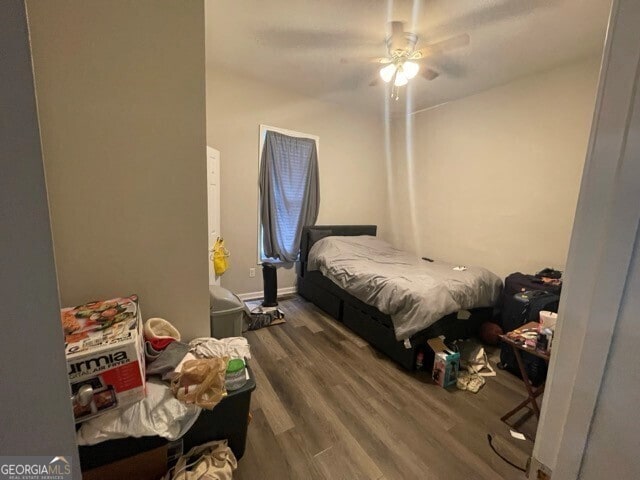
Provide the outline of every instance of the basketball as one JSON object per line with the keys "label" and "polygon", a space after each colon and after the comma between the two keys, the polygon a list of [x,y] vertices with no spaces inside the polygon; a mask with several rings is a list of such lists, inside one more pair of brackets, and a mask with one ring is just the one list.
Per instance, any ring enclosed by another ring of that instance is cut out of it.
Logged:
{"label": "basketball", "polygon": [[503,334],[503,330],[498,324],[491,322],[485,322],[480,326],[479,336],[480,340],[484,343],[490,345],[498,345],[499,335]]}

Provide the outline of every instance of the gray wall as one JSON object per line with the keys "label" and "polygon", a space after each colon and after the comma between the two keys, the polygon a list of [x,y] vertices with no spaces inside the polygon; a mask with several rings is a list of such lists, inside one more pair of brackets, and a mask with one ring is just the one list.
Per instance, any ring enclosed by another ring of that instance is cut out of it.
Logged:
{"label": "gray wall", "polygon": [[74,478],[80,478],[64,352],[63,334],[59,317],[59,305],[44,174],[41,153],[24,3],[19,0],[3,1],[0,19],[0,49],[3,53],[0,63],[0,210],[0,296],[2,335],[3,341],[0,351],[0,404],[2,411],[0,434],[0,455],[73,456],[75,468]]}
{"label": "gray wall", "polygon": [[203,0],[110,0],[106,2],[91,0],[28,1],[27,5],[32,38],[36,86],[42,134],[43,152],[51,205],[51,217],[62,304],[66,306],[97,298],[138,293],[144,317],[159,316],[173,322],[186,338],[209,334],[206,191],[204,8]]}

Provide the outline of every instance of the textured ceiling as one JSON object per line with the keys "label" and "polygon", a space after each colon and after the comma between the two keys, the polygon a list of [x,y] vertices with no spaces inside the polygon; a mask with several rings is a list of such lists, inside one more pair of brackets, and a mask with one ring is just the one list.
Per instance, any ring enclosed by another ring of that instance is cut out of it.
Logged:
{"label": "textured ceiling", "polygon": [[[406,21],[405,29],[419,34],[418,47],[466,32],[472,38],[469,46],[429,58],[424,64],[440,72],[441,76],[430,82],[418,77],[411,81],[412,110],[417,110],[475,93],[511,80],[601,52],[610,8],[610,0],[447,0],[405,1],[359,0],[207,0],[207,68],[220,68],[307,95],[338,103],[371,110],[384,108],[385,85],[367,86],[377,74],[377,65],[364,63],[341,64],[341,58],[355,59],[386,55],[384,40],[389,20]],[[404,111],[407,92],[402,88],[400,101],[391,103],[393,112]]]}

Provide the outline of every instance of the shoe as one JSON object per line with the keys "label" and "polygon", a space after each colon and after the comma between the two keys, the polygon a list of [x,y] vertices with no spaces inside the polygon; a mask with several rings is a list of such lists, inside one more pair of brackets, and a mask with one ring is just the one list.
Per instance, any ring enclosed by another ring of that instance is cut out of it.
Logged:
{"label": "shoe", "polygon": [[461,390],[467,390],[470,382],[471,378],[470,374],[466,372],[460,372],[458,375],[456,383],[456,387]]}
{"label": "shoe", "polygon": [[485,383],[485,379],[478,375],[474,375],[476,376],[471,377],[467,386],[467,391],[471,392],[472,393],[478,393],[478,392],[482,387]]}

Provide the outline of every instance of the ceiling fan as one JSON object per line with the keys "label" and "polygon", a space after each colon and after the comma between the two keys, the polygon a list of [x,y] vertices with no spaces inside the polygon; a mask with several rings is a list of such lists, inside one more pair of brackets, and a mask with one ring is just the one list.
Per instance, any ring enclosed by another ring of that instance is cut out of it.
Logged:
{"label": "ceiling fan", "polygon": [[[470,41],[469,34],[463,34],[438,42],[427,45],[420,49],[415,49],[419,37],[414,33],[404,31],[404,23],[400,21],[391,21],[390,26],[390,34],[385,38],[388,56],[369,59],[370,62],[383,65],[379,71],[379,76],[385,83],[392,83],[391,97],[397,100],[399,88],[405,85],[420,72],[423,78],[427,80],[433,80],[439,76],[438,72],[430,68],[421,66],[421,62],[430,56],[468,45]],[[377,77],[369,86],[375,86],[378,82]],[[349,62],[343,59],[343,63]]]}

